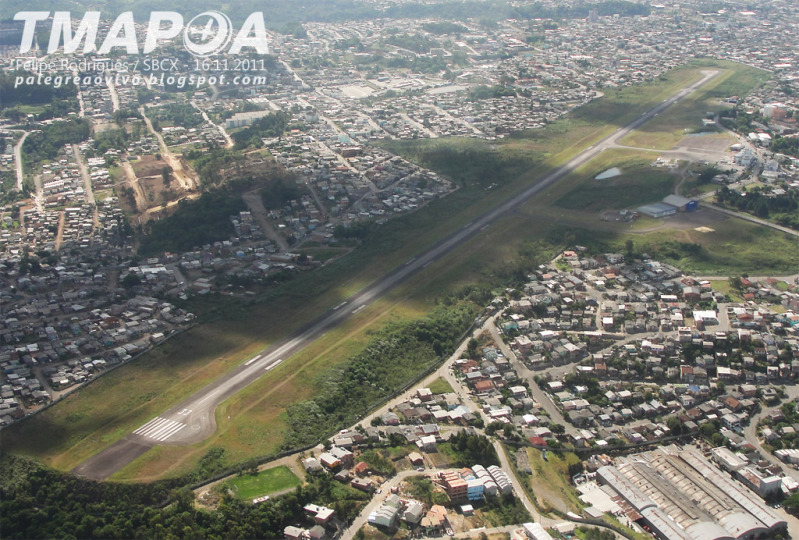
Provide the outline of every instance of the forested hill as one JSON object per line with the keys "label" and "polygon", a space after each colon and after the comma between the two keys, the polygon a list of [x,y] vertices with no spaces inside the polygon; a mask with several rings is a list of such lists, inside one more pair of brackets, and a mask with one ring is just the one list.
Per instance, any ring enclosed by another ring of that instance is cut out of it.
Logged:
{"label": "forested hill", "polygon": [[3,538],[159,539],[282,538],[285,526],[295,523],[304,516],[303,507],[311,502],[329,505],[344,520],[351,519],[360,508],[367,495],[350,489],[343,497],[330,475],[322,475],[294,492],[258,505],[225,494],[216,512],[209,512],[195,508],[193,492],[187,488],[174,488],[188,479],[142,484],[97,483],[48,469],[29,460],[6,454],[0,458],[0,530]]}

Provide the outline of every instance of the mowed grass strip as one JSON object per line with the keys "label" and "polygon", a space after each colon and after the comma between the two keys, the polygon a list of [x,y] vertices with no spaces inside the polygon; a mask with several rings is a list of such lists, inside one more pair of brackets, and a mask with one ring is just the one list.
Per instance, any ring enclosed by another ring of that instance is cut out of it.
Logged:
{"label": "mowed grass strip", "polygon": [[[652,163],[656,158],[656,154],[618,149],[610,149],[579,169],[554,187],[552,195],[547,195],[547,201],[566,191],[555,201],[555,205],[566,209],[593,212],[609,209],[623,209],[658,201],[673,192],[677,181],[676,175],[666,169],[653,167]],[[612,167],[620,168],[620,174],[614,177],[600,180],[594,178]]]}
{"label": "mowed grass strip", "polygon": [[256,474],[244,474],[228,481],[227,484],[235,495],[240,498],[247,500],[284,491],[300,485],[301,481],[286,465],[260,471]]}

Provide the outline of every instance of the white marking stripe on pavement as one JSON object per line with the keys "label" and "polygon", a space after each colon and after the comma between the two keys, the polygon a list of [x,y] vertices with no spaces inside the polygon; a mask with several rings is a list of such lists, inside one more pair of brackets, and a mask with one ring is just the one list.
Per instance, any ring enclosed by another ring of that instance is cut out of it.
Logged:
{"label": "white marking stripe on pavement", "polygon": [[258,356],[252,358],[244,363],[245,366],[248,366],[253,363],[261,359],[262,357],[262,355],[258,355]]}
{"label": "white marking stripe on pavement", "polygon": [[166,419],[161,417],[157,417],[133,432],[133,433],[141,436],[150,438],[159,441],[164,441],[182,429],[186,427],[186,424],[172,420]]}
{"label": "white marking stripe on pavement", "polygon": [[146,424],[134,431],[134,434],[137,434],[145,436],[150,432],[153,431],[168,421],[166,418],[157,417],[152,420]]}

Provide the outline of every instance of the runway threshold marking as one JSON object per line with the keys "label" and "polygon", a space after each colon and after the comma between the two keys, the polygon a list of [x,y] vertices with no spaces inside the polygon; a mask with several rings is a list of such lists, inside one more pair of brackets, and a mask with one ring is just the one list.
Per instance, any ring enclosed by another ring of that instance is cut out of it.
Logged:
{"label": "runway threshold marking", "polygon": [[184,423],[160,417],[156,417],[133,432],[135,434],[161,442],[166,440],[187,426]]}

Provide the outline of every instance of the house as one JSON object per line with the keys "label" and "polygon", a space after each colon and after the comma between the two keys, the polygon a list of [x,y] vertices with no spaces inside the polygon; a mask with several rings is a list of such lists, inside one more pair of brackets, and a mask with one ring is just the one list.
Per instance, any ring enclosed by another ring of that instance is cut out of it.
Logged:
{"label": "house", "polygon": [[475,391],[478,393],[483,393],[488,392],[494,389],[494,383],[489,380],[482,380],[474,384]]}
{"label": "house", "polygon": [[315,523],[318,525],[325,525],[336,515],[334,510],[326,507],[313,504],[309,504],[304,507],[305,513],[314,518]]}
{"label": "house", "polygon": [[417,501],[411,501],[408,505],[402,515],[402,520],[406,522],[414,525],[420,523],[425,513],[425,509],[423,504]]}
{"label": "house", "polygon": [[419,438],[416,442],[417,446],[422,450],[426,452],[436,452],[436,437],[432,435],[426,435]]}
{"label": "house", "polygon": [[328,452],[326,452],[321,454],[319,458],[319,462],[325,467],[332,470],[337,468],[341,466],[341,462],[336,456]]}
{"label": "house", "polygon": [[420,524],[426,532],[431,533],[435,531],[439,531],[444,529],[448,523],[447,518],[447,512],[445,507],[438,505],[433,505],[431,508],[423,518]]}
{"label": "house", "polygon": [[429,388],[422,388],[417,390],[417,396],[422,402],[426,402],[432,400],[433,396],[433,395]]}
{"label": "house", "polygon": [[302,461],[302,465],[306,472],[314,472],[322,470],[322,466],[317,459],[313,457],[310,457]]}
{"label": "house", "polygon": [[352,469],[353,473],[359,477],[363,477],[369,474],[370,468],[368,464],[363,461],[359,461]]}
{"label": "house", "polygon": [[298,527],[292,526],[287,526],[284,530],[284,536],[286,540],[299,540],[303,536],[306,531]]}
{"label": "house", "polygon": [[373,483],[368,479],[356,478],[352,480],[350,485],[354,488],[369,493],[374,489]]}
{"label": "house", "polygon": [[354,460],[354,456],[352,452],[340,447],[335,446],[330,449],[330,453],[339,460],[341,466],[345,468],[352,468]]}
{"label": "house", "polygon": [[370,525],[388,528],[393,527],[397,520],[399,513],[399,508],[397,507],[384,504],[377,510],[370,513],[367,519]]}
{"label": "house", "polygon": [[524,523],[523,526],[525,537],[529,540],[553,540],[551,535],[549,535],[540,523]]}

